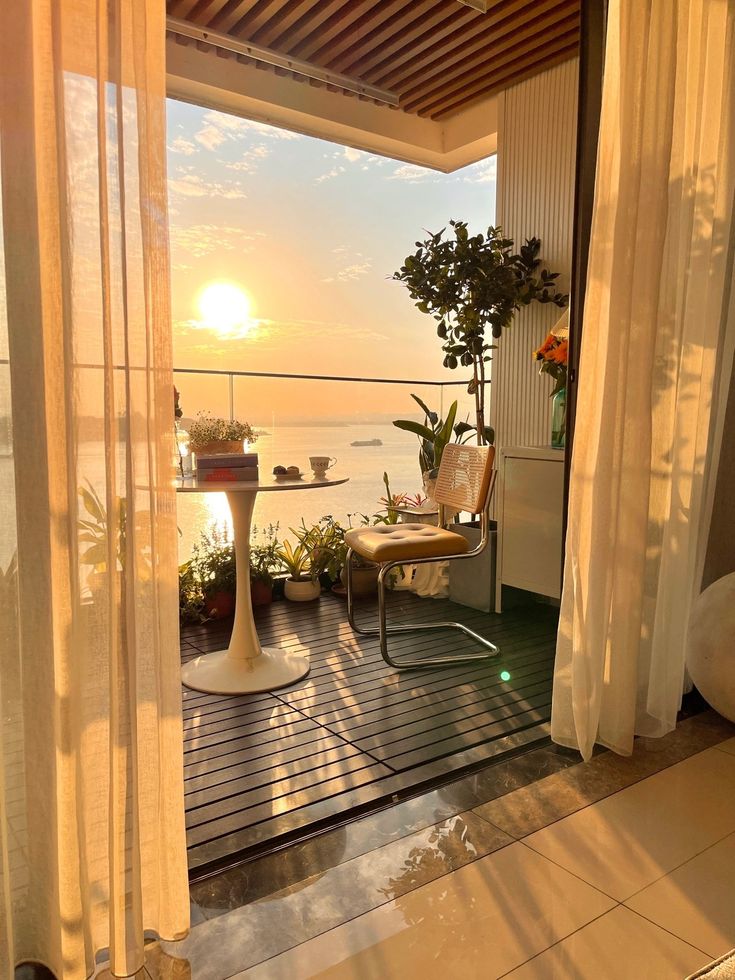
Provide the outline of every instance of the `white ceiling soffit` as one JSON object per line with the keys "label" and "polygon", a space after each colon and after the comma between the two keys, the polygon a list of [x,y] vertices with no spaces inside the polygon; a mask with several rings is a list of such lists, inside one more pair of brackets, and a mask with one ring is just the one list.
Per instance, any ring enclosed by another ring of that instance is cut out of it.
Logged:
{"label": "white ceiling soffit", "polygon": [[[229,113],[444,172],[450,172],[491,155],[497,148],[498,98],[491,96],[444,120],[435,120],[401,111],[386,104],[375,104],[373,92],[349,98],[324,86],[310,86],[308,72],[315,66],[305,66],[301,78],[259,69],[253,62],[243,63],[232,48],[226,49],[201,38],[195,38],[176,22],[167,37],[167,89],[170,97]],[[339,81],[329,80],[330,87],[338,87]],[[355,80],[344,77],[345,85]]]}

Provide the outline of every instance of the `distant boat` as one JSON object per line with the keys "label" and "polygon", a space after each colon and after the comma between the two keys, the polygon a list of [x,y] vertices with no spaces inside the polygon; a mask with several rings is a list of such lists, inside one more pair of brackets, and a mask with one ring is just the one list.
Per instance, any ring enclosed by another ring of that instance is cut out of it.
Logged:
{"label": "distant boat", "polygon": [[370,440],[359,440],[351,442],[351,446],[359,447],[366,446],[383,446],[382,440],[378,438],[375,438]]}

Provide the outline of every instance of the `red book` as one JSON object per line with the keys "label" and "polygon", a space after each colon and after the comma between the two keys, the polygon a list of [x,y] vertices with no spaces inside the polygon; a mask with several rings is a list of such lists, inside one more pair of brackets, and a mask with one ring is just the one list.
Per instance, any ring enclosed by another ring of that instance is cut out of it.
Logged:
{"label": "red book", "polygon": [[198,470],[197,474],[199,482],[253,482],[258,480],[258,467],[248,467],[232,468],[227,466],[213,469]]}

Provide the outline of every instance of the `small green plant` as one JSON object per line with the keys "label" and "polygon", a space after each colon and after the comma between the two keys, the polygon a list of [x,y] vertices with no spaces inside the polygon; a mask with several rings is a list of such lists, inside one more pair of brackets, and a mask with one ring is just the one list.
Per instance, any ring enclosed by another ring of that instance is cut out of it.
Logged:
{"label": "small green plant", "polygon": [[224,441],[235,441],[242,442],[246,439],[252,445],[257,439],[257,435],[251,426],[247,423],[215,417],[207,413],[200,412],[190,427],[191,446],[194,451],[201,447],[213,442]]}
{"label": "small green plant", "polygon": [[306,581],[318,577],[312,574],[312,568],[311,555],[308,547],[301,541],[294,545],[286,539],[280,546],[277,553],[282,564],[292,580],[297,581]]}
{"label": "small green plant", "polygon": [[250,550],[250,576],[251,582],[262,582],[268,585],[273,585],[274,576],[281,571],[283,566],[279,553],[279,544],[277,536],[280,525],[271,523],[261,530],[256,527],[252,530]]}
{"label": "small green plant", "polygon": [[209,617],[207,613],[207,605],[215,596],[225,594],[234,596],[236,587],[235,557],[234,546],[228,539],[224,530],[213,524],[208,531],[202,531],[199,541],[193,546],[191,558],[179,567],[179,616],[182,624],[206,621]]}
{"label": "small green plant", "polygon": [[199,543],[194,545],[189,565],[194,578],[200,583],[203,596],[205,600],[221,593],[235,594],[236,576],[234,544],[228,539],[224,530],[214,525],[209,530],[202,532]]}
{"label": "small green plant", "polygon": [[191,560],[179,566],[179,620],[182,625],[206,622],[209,618],[206,613],[203,593],[201,583],[196,577],[192,568]]}
{"label": "small green plant", "polygon": [[[86,487],[80,487],[78,491],[88,518],[78,520],[79,533],[78,538],[79,543],[86,546],[84,552],[80,554],[80,562],[87,565],[93,565],[96,572],[106,572],[108,557],[109,528],[106,510],[97,492],[88,480]],[[116,536],[116,570],[123,569],[125,562],[126,530],[127,507],[125,498],[116,497],[115,502],[116,518],[113,529]]]}

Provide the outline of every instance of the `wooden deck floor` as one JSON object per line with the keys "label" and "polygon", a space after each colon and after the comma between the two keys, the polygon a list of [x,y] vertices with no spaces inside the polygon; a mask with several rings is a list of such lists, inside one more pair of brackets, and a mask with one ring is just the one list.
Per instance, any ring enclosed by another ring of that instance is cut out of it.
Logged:
{"label": "wooden deck floor", "polygon": [[[380,656],[376,639],[354,636],[346,620],[344,600],[326,594],[316,603],[277,602],[256,614],[261,642],[310,652],[312,672],[298,684],[274,693],[232,697],[201,694],[184,688],[186,819],[190,869],[195,874],[234,855],[251,853],[274,841],[408,795],[438,779],[532,745],[548,737],[556,616],[554,608],[533,602],[497,615],[480,613],[442,600],[423,600],[401,592],[391,597],[390,614],[394,621],[458,619],[499,645],[502,655],[491,663],[397,672],[388,667]],[[397,637],[395,653],[471,650],[471,641],[455,631]],[[231,623],[186,628],[181,633],[182,660],[226,646]],[[370,617],[375,607],[363,603],[360,616]]]}

